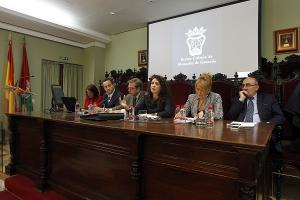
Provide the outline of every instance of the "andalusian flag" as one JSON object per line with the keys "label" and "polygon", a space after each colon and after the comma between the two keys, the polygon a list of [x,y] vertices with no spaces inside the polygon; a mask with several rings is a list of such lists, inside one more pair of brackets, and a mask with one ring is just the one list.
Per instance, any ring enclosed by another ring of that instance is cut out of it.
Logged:
{"label": "andalusian flag", "polygon": [[15,95],[13,90],[14,84],[14,72],[13,57],[12,46],[12,42],[10,38],[9,41],[9,46],[8,50],[7,67],[5,84],[6,88],[7,88],[5,92],[5,109],[4,107],[5,112],[13,112],[16,110],[15,107]]}
{"label": "andalusian flag", "polygon": [[19,100],[19,111],[25,111],[25,107],[27,112],[28,110],[29,112],[33,110],[31,93],[30,95],[25,92],[31,92],[30,83],[30,75],[28,62],[27,55],[25,39],[24,40],[23,49],[22,60],[21,73],[20,75],[19,86],[25,93],[20,95]]}

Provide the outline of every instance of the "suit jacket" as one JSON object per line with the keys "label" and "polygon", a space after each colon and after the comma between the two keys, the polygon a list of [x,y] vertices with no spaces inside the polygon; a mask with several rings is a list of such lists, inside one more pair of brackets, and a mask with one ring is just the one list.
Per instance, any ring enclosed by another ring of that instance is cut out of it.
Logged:
{"label": "suit jacket", "polygon": [[[143,91],[141,91],[136,100],[135,109],[136,113],[139,109],[140,110],[144,109],[145,105],[144,104],[144,100],[145,92]],[[127,105],[133,105],[133,96],[131,94],[127,94],[125,97],[125,98]],[[116,109],[121,109],[124,107],[121,105],[119,105],[114,108]]]}
{"label": "suit jacket", "polygon": [[158,102],[152,102],[149,96],[150,95],[145,95],[145,109],[147,109],[147,112],[151,114],[153,113],[157,113],[158,116],[163,117],[170,117],[171,115],[171,103],[170,98],[165,98],[161,100],[162,102],[160,107],[158,104]]}
{"label": "suit jacket", "polygon": [[[211,105],[213,106],[214,116],[215,119],[219,119],[223,118],[223,113],[222,100],[220,95],[216,93],[212,92],[210,92],[206,98],[205,109],[206,112],[207,110],[209,105]],[[186,101],[184,108],[185,106],[187,116],[190,116],[195,117],[199,111],[198,112],[199,98],[196,94],[191,94],[188,96],[187,103]]]}
{"label": "suit jacket", "polygon": [[123,96],[122,95],[122,93],[118,90],[116,88],[110,100],[109,99],[108,94],[106,93],[104,94],[103,99],[104,99],[103,104],[105,107],[106,108],[113,108],[119,105],[119,97]]}
{"label": "suit jacket", "polygon": [[[284,116],[274,96],[273,96],[269,94],[257,94],[257,104],[258,114],[262,122],[271,122],[275,124],[276,125],[283,124],[285,120]],[[247,111],[247,99],[243,102],[239,101],[238,97],[234,99],[230,109],[228,113],[229,120],[244,121],[245,116]]]}

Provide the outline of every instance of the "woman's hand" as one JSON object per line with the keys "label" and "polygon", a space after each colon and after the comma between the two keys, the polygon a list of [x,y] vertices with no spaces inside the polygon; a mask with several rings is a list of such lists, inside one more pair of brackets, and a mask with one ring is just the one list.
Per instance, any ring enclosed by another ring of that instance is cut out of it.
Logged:
{"label": "woman's hand", "polygon": [[200,111],[198,114],[198,118],[203,118],[204,116],[204,111]]}
{"label": "woman's hand", "polygon": [[105,110],[105,108],[102,108],[97,106],[93,108],[93,111],[96,112],[104,112]]}

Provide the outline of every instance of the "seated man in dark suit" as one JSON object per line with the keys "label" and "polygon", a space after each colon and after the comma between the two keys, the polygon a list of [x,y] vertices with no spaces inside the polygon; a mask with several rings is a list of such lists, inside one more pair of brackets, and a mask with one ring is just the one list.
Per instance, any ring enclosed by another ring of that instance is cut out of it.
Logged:
{"label": "seated man in dark suit", "polygon": [[[232,104],[230,109],[228,115],[231,120],[243,121],[254,122],[271,122],[277,125],[283,124],[285,120],[284,116],[274,96],[267,94],[257,94],[259,87],[258,83],[256,79],[251,77],[248,77],[243,80],[241,91],[239,93],[239,99],[235,99]],[[250,109],[246,108],[250,106]]]}
{"label": "seated man in dark suit", "polygon": [[140,110],[144,109],[144,97],[145,93],[143,90],[143,83],[140,79],[136,78],[134,78],[128,81],[128,93],[123,100],[119,99],[120,103],[120,105],[116,107],[116,109],[120,109],[125,108],[123,109],[129,110],[130,105],[131,106],[135,107],[135,111],[137,114],[138,110]]}
{"label": "seated man in dark suit", "polygon": [[112,78],[108,78],[103,81],[103,87],[106,92],[103,97],[103,106],[106,108],[113,108],[119,105],[119,99],[122,95],[122,93],[118,90],[115,87],[115,82]]}
{"label": "seated man in dark suit", "polygon": [[[248,77],[243,80],[241,90],[239,93],[239,98],[234,100],[228,113],[229,120],[243,121],[248,122],[271,122],[275,125],[281,125],[284,123],[285,119],[280,107],[275,98],[275,97],[269,94],[258,94],[259,87],[258,83],[256,79],[252,77]],[[275,147],[279,152],[281,147],[278,146],[276,137],[273,133],[272,138],[275,143]]]}

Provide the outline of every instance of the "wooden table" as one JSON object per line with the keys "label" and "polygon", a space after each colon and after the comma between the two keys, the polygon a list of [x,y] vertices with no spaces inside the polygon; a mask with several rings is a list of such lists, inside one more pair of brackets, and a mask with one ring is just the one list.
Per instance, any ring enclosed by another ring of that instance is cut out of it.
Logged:
{"label": "wooden table", "polygon": [[118,120],[100,122],[83,120],[73,114],[65,113],[46,114],[42,113],[13,113],[7,114],[11,133],[11,162],[7,169],[11,174],[23,174],[36,180],[38,188],[42,190],[50,187],[64,194],[72,199],[164,199],[181,199],[226,200],[263,198],[265,189],[264,180],[264,169],[271,133],[273,128],[273,124],[259,123],[253,128],[241,128],[237,130],[233,130],[226,126],[228,121],[216,121],[213,128],[199,128],[190,124],[174,124],[171,119],[159,121],[137,122],[131,122]]}

